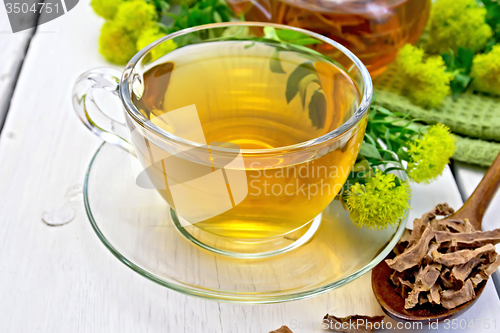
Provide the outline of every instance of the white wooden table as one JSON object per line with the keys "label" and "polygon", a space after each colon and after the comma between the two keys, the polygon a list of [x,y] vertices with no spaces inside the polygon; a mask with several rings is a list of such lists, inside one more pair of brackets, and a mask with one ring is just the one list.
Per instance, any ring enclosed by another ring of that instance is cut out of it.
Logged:
{"label": "white wooden table", "polygon": [[[82,184],[85,170],[100,141],[83,126],[72,111],[70,93],[76,77],[86,70],[100,66],[108,66],[98,53],[97,41],[102,20],[94,15],[87,1],[81,1],[76,8],[59,18],[40,27],[35,31],[10,35],[4,7],[0,6],[0,115],[9,112],[0,137],[0,332],[121,332],[231,332],[265,333],[286,324],[296,332],[319,332],[318,326],[323,314],[329,313],[341,316],[352,314],[383,314],[371,291],[370,273],[342,288],[312,299],[273,305],[239,305],[207,301],[185,296],[150,282],[123,265],[101,244],[90,225],[80,201],[73,221],[61,227],[51,227],[41,222],[42,213],[64,204],[67,190]],[[458,166],[456,170],[460,181],[462,197],[449,168],[438,181],[428,186],[413,186],[414,196],[410,221],[439,202],[446,202],[458,208],[476,181]],[[490,280],[481,298],[460,320],[489,320],[491,328],[467,328],[463,332],[494,332],[500,330],[500,298]],[[492,220],[485,225],[493,227],[500,206],[494,204],[488,215]],[[441,325],[439,332],[452,331]],[[19,67],[21,71],[18,80],[16,73]],[[22,61],[29,42],[26,58]],[[496,319],[496,331],[492,326]],[[425,328],[429,332],[437,331]]]}

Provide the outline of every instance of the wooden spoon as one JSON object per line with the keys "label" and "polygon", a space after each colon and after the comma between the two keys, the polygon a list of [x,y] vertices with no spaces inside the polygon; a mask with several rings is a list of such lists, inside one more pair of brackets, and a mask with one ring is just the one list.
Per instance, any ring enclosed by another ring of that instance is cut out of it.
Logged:
{"label": "wooden spoon", "polygon": [[[464,312],[478,299],[485,287],[487,281],[483,281],[476,289],[476,298],[462,305],[450,310],[440,306],[432,306],[429,302],[418,306],[414,309],[408,310],[404,308],[404,300],[396,291],[390,280],[390,276],[393,271],[383,260],[372,271],[372,288],[377,300],[387,315],[396,320],[427,322],[431,322],[458,316]],[[462,208],[446,219],[452,220],[468,218],[476,230],[481,230],[481,225],[483,216],[500,185],[500,153],[494,162],[488,170],[482,180],[473,193],[462,207]],[[395,255],[391,252],[386,259],[393,258]]]}

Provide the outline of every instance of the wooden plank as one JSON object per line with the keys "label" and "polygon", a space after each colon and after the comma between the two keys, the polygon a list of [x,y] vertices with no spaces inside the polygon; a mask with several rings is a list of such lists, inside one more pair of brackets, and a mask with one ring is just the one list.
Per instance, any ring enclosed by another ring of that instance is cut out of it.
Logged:
{"label": "wooden plank", "polygon": [[11,105],[11,111],[0,140],[0,213],[2,223],[0,227],[0,331],[7,332],[221,332],[218,304],[188,297],[159,286],[139,276],[115,259],[99,241],[90,226],[80,200],[74,221],[62,227],[49,227],[41,221],[42,214],[64,203],[66,190],[81,182],[91,157],[101,142],[82,125],[72,110],[71,91],[77,76],[88,69],[108,65],[99,54],[97,43],[102,20],[94,14],[85,0],[65,15],[39,27],[26,58]]}
{"label": "wooden plank", "polygon": [[[182,295],[148,281],[120,263],[100,242],[89,225],[81,201],[77,207],[74,221],[60,227],[50,227],[40,221],[42,213],[60,205],[67,201],[66,192],[81,183],[90,159],[101,141],[86,130],[73,113],[70,95],[75,78],[85,70],[106,64],[97,52],[97,41],[102,21],[92,13],[87,3],[81,2],[77,7],[62,17],[41,26],[33,39],[12,101],[10,113],[0,140],[0,287],[0,331],[5,332],[161,332],[267,332],[284,324],[297,327],[294,332],[319,332],[323,330],[306,328],[306,323],[319,321],[326,312],[341,315],[358,313],[374,315],[382,313],[371,292],[369,274],[340,289],[324,295],[306,300],[282,304],[266,305],[240,305],[201,300]],[[438,202],[445,201],[459,207],[461,200],[449,169],[438,182],[427,186],[413,186],[414,196],[412,218],[418,216]],[[474,307],[462,317],[468,320],[478,318],[500,321],[500,302],[489,283],[486,291]],[[468,329],[463,332],[481,332]]]}
{"label": "wooden plank", "polygon": [[24,59],[28,44],[34,33],[35,29],[31,29],[14,34],[11,29],[5,8],[2,3],[0,7],[0,64],[2,64],[0,67],[0,129],[1,129],[8,111],[8,109],[11,97],[18,75],[20,68]]}
{"label": "wooden plank", "polygon": [[[480,167],[460,162],[454,162],[453,168],[457,183],[461,193],[461,194],[465,201],[473,192],[482,179],[487,169]],[[500,228],[500,193],[497,194],[491,203],[489,208],[485,214],[482,225],[484,230],[488,230]],[[500,294],[500,269],[494,273],[493,278],[499,296]],[[500,252],[500,243],[497,247],[497,252]]]}

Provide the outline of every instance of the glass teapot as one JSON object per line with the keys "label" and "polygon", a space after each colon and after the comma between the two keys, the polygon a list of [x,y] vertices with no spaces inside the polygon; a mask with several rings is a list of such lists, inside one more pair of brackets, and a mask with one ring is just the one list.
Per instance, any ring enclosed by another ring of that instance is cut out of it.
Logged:
{"label": "glass teapot", "polygon": [[[326,36],[344,45],[358,57],[366,66],[373,77],[381,74],[396,57],[399,49],[406,43],[415,43],[421,35],[426,25],[429,15],[432,0],[227,0],[235,13],[239,16],[243,15],[247,21],[273,22],[303,28]],[[327,55],[336,51],[327,49],[327,46],[314,46],[317,50]]]}

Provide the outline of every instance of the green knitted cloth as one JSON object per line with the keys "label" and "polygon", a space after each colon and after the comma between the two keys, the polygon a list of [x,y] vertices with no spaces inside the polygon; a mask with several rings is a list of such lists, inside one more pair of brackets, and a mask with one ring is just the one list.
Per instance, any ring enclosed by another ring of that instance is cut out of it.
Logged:
{"label": "green knitted cloth", "polygon": [[382,76],[375,81],[375,103],[391,110],[403,113],[411,112],[412,117],[421,119],[429,124],[440,123],[446,124],[454,133],[474,138],[474,140],[457,136],[457,150],[453,158],[461,161],[484,166],[489,166],[493,161],[500,150],[500,144],[493,141],[500,141],[500,98],[476,94],[469,92],[462,94],[455,102],[451,96],[447,96],[440,107],[435,109],[426,109],[413,104],[404,94],[396,66],[391,66]]}
{"label": "green knitted cloth", "polygon": [[484,167],[488,167],[492,164],[496,157],[500,152],[500,143],[487,141],[478,139],[465,138],[460,136],[455,135],[455,143],[457,149],[453,157],[453,159],[467,163],[476,164]]}

